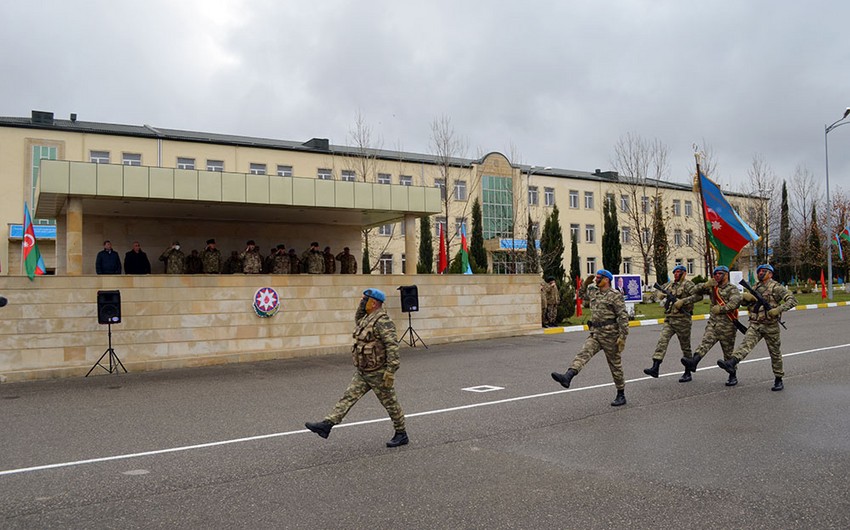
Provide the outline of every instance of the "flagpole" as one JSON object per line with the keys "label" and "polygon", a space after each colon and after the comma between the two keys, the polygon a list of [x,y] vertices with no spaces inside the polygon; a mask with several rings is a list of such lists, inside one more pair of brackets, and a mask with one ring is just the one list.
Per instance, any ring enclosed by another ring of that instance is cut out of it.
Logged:
{"label": "flagpole", "polygon": [[696,186],[697,186],[700,199],[700,210],[702,214],[705,245],[705,251],[706,261],[708,268],[706,272],[706,277],[711,277],[712,271],[714,267],[713,253],[711,251],[710,243],[707,225],[707,218],[705,210],[705,204],[701,182],[701,173],[699,159],[699,152],[694,153],[696,164]]}

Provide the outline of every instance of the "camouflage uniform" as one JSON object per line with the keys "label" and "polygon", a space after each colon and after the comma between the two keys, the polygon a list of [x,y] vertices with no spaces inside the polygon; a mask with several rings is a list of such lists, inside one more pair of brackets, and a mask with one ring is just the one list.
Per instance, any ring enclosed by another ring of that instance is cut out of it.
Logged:
{"label": "camouflage uniform", "polygon": [[166,274],[183,274],[185,267],[185,257],[181,250],[170,248],[162,253],[158,260],[165,262],[166,268]]}
{"label": "camouflage uniform", "polygon": [[557,284],[553,285],[547,283],[544,289],[546,302],[544,317],[544,325],[554,326],[557,322],[557,313],[558,305],[560,302],[560,295],[558,289]]}
{"label": "camouflage uniform", "polygon": [[617,342],[620,337],[625,338],[629,333],[628,316],[622,293],[610,288],[603,291],[595,285],[583,287],[592,312],[593,323],[590,333],[581,350],[570,365],[570,369],[579,373],[585,364],[597,353],[601,350],[605,351],[606,358],[617,390],[623,390],[625,386],[625,381],[620,354]]}
{"label": "camouflage uniform", "polygon": [[357,369],[345,393],[325,420],[334,425],[339,424],[354,404],[371,389],[391,417],[396,433],[405,431],[405,418],[401,407],[398,402],[394,386],[387,387],[384,383],[383,378],[386,371],[395,373],[400,366],[398,340],[396,327],[383,307],[366,315],[365,304],[361,304],[356,313],[356,326],[353,336],[355,340],[352,350],[353,363]]}
{"label": "camouflage uniform", "polygon": [[324,264],[324,274],[334,274],[336,271],[336,262],[335,258],[333,254],[326,250],[323,254]]}
{"label": "camouflage uniform", "polygon": [[289,274],[301,274],[301,263],[294,249],[289,249],[288,256],[290,263]]}
{"label": "camouflage uniform", "polygon": [[273,265],[271,270],[272,274],[288,274],[290,271],[290,261],[289,257],[286,252],[281,251],[274,254],[274,258]]}
{"label": "camouflage uniform", "polygon": [[708,294],[710,301],[710,307],[720,306],[711,313],[702,340],[695,353],[697,357],[704,357],[707,353],[716,343],[720,342],[724,359],[728,359],[733,353],[736,334],[736,328],[730,317],[737,319],[737,310],[742,300],[741,294],[736,287],[727,281],[725,285],[717,287],[707,285],[703,283],[695,287],[693,295],[686,300],[691,303],[701,300],[703,295]]}
{"label": "camouflage uniform", "polygon": [[321,251],[310,249],[303,253],[301,257],[302,265],[306,267],[306,272],[310,274],[323,274],[325,269],[324,257]]}
{"label": "camouflage uniform", "polygon": [[251,251],[245,251],[240,254],[240,256],[243,265],[242,270],[245,274],[258,274],[262,272],[263,259],[258,250],[255,249]]}
{"label": "camouflage uniform", "polygon": [[237,251],[232,251],[231,255],[225,262],[223,266],[223,274],[237,274],[242,272],[242,262]]}
{"label": "camouflage uniform", "polygon": [[[772,370],[775,377],[780,378],[784,377],[783,364],[780,348],[781,347],[779,317],[771,317],[767,312],[770,308],[760,308],[759,313],[749,312],[749,327],[742,342],[732,355],[739,361],[743,360],[752,350],[763,337],[771,358]],[[771,278],[770,280],[757,284],[754,288],[770,305],[772,309],[778,307],[783,313],[796,306],[797,302],[792,293],[785,287]],[[750,309],[754,306],[756,302],[750,302]]]}
{"label": "camouflage uniform", "polygon": [[356,259],[353,255],[349,253],[342,252],[336,255],[336,260],[340,261],[340,274],[357,274],[357,263]]}
{"label": "camouflage uniform", "polygon": [[202,268],[204,274],[218,274],[221,272],[222,264],[221,252],[217,249],[211,249],[208,247],[201,252]]}
{"label": "camouflage uniform", "polygon": [[665,319],[657,345],[652,360],[663,361],[671,338],[677,335],[684,357],[692,358],[691,340],[692,318],[694,301],[695,286],[693,282],[686,279],[680,282],[672,281],[664,285],[664,289],[684,302],[681,308],[677,310],[671,305],[665,308]]}
{"label": "camouflage uniform", "polygon": [[185,274],[199,274],[203,272],[203,264],[200,256],[197,250],[192,250],[191,254],[185,258]]}

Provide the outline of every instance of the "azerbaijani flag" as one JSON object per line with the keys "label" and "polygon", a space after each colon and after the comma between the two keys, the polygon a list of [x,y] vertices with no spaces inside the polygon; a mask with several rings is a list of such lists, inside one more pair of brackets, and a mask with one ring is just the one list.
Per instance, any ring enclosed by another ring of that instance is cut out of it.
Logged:
{"label": "azerbaijani flag", "polygon": [[439,249],[438,274],[443,274],[447,267],[447,255],[446,246],[445,235],[443,231],[443,226],[441,223],[439,226],[439,236],[440,240]]}
{"label": "azerbaijani flag", "polygon": [[25,214],[22,247],[22,254],[25,270],[31,282],[36,275],[46,275],[46,267],[37,245],[29,211],[25,201],[24,210]]}
{"label": "azerbaijani flag", "polygon": [[[844,260],[843,252],[840,239],[838,238],[843,234],[832,235],[832,244],[836,246],[837,248],[838,256],[840,261]],[[844,231],[847,231],[846,227]]]}
{"label": "azerbaijani flag", "polygon": [[846,227],[844,227],[842,231],[838,234],[839,237],[844,239],[849,242],[850,242],[850,228]]}
{"label": "azerbaijani flag", "polygon": [[703,209],[709,242],[715,249],[718,255],[718,265],[731,266],[743,247],[750,242],[759,240],[760,236],[745,222],[741,218],[724,197],[717,185],[700,172],[699,176],[703,199]]}
{"label": "azerbaijani flag", "polygon": [[473,274],[471,268],[469,261],[469,257],[468,246],[465,229],[465,223],[461,223],[461,249],[462,267],[463,274]]}

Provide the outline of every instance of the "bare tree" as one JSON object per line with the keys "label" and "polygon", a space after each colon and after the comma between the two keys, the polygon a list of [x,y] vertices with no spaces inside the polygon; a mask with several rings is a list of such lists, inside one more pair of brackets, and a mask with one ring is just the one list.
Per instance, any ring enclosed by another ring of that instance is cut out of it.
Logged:
{"label": "bare tree", "polygon": [[768,251],[770,244],[771,225],[777,226],[779,221],[779,213],[775,206],[781,201],[773,200],[778,188],[777,183],[777,178],[770,166],[759,153],[753,156],[751,167],[747,171],[749,179],[742,187],[742,191],[746,193],[756,200],[746,201],[746,205],[742,213],[744,218],[761,238],[754,244],[754,257],[757,264],[768,262]]}
{"label": "bare tree", "polygon": [[[798,165],[790,181],[789,188],[789,195],[790,221],[793,235],[791,243],[792,253],[792,263],[796,276],[800,277],[802,262],[802,258],[805,254],[809,243],[811,227],[811,211],[816,207],[820,197],[820,186],[809,169],[802,165]],[[823,212],[824,208],[818,208]]]}

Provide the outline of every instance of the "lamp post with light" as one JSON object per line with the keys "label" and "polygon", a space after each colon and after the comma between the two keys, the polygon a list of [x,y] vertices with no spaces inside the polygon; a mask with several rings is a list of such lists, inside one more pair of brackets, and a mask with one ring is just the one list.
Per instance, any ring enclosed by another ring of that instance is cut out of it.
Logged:
{"label": "lamp post with light", "polygon": [[828,299],[833,300],[833,286],[832,255],[831,245],[832,237],[832,213],[830,201],[829,180],[828,140],[828,135],[833,129],[850,123],[845,121],[850,115],[850,106],[845,111],[842,118],[825,127],[825,166],[826,188],[827,233],[827,247]]}

